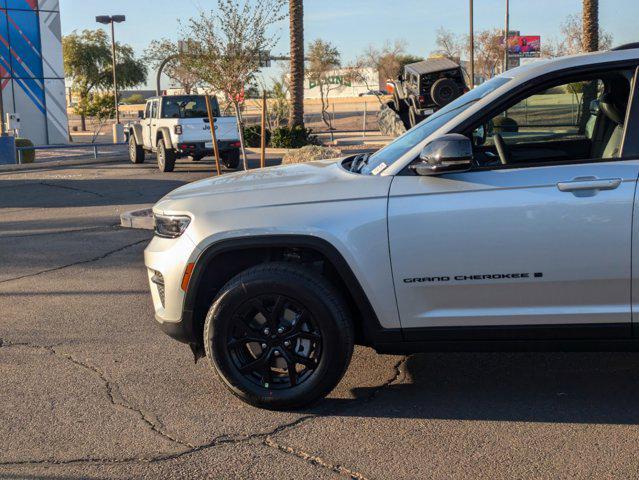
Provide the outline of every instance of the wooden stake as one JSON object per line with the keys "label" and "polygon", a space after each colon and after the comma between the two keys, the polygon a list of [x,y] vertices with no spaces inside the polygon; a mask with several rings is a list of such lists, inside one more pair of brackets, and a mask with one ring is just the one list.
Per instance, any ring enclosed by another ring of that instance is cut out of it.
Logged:
{"label": "wooden stake", "polygon": [[266,151],[266,131],[267,101],[266,91],[263,92],[262,101],[263,101],[262,108],[261,131],[261,150],[260,167],[265,169]]}
{"label": "wooden stake", "polygon": [[215,158],[217,174],[219,176],[221,175],[220,162],[220,156],[219,147],[217,141],[215,129],[215,118],[214,118],[210,102],[210,98],[208,94],[205,97],[208,116],[211,134]]}

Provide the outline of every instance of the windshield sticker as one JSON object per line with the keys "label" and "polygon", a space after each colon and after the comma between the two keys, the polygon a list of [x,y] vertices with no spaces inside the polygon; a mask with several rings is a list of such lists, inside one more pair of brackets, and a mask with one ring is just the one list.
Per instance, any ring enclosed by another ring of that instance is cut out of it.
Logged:
{"label": "windshield sticker", "polygon": [[387,168],[387,164],[386,163],[382,163],[376,167],[372,172],[373,175],[377,175]]}

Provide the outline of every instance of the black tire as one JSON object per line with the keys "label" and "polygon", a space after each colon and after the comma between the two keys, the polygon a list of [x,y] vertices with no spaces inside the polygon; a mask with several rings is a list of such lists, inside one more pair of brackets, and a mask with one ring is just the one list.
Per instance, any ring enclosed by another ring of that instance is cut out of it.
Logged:
{"label": "black tire", "polygon": [[145,160],[145,152],[143,146],[138,145],[135,138],[135,134],[131,134],[129,140],[129,153],[130,161],[135,164],[142,164]]}
{"label": "black tire", "polygon": [[456,82],[449,78],[441,78],[434,83],[431,88],[431,97],[436,105],[440,107],[443,107],[459,97],[460,90]]}
{"label": "black tire", "polygon": [[157,155],[158,167],[161,172],[171,172],[175,169],[176,155],[174,149],[167,149],[165,145],[164,140],[159,140],[157,147]]}
{"label": "black tire", "polygon": [[[308,269],[289,263],[268,263],[251,268],[233,278],[220,290],[207,315],[204,330],[205,351],[212,367],[229,390],[243,401],[257,407],[275,410],[297,409],[316,402],[332,391],[342,378],[350,362],[354,346],[353,324],[344,300],[324,277]],[[274,329],[279,325],[277,334],[261,329],[267,325]],[[253,370],[258,362],[260,371]],[[288,366],[283,370],[277,363]],[[274,298],[269,308],[268,300]]]}
{"label": "black tire", "polygon": [[193,155],[189,157],[192,161],[196,162],[200,161],[205,157],[202,155]]}
{"label": "black tire", "polygon": [[240,151],[237,149],[227,151],[221,153],[221,159],[224,166],[229,169],[236,169],[239,167],[240,159]]}

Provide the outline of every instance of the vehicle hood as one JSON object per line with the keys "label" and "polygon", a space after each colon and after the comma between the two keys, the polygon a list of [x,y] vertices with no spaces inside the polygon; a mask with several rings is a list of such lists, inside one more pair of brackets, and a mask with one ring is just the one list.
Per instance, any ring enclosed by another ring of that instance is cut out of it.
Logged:
{"label": "vehicle hood", "polygon": [[256,206],[260,207],[346,200],[387,196],[391,177],[385,177],[357,174],[346,171],[341,165],[343,159],[318,161],[299,164],[257,169],[204,179],[181,187],[167,195],[156,204],[153,211],[166,214],[241,209]]}

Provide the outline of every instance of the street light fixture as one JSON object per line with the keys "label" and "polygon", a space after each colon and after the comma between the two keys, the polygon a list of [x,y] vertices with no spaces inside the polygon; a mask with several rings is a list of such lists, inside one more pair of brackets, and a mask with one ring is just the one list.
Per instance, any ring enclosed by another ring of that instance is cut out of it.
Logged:
{"label": "street light fixture", "polygon": [[117,81],[116,62],[116,53],[115,32],[114,23],[121,23],[126,21],[126,17],[123,15],[114,15],[112,16],[96,16],[96,22],[107,25],[111,24],[112,52],[113,77],[116,119],[116,125],[120,124],[119,106]]}

